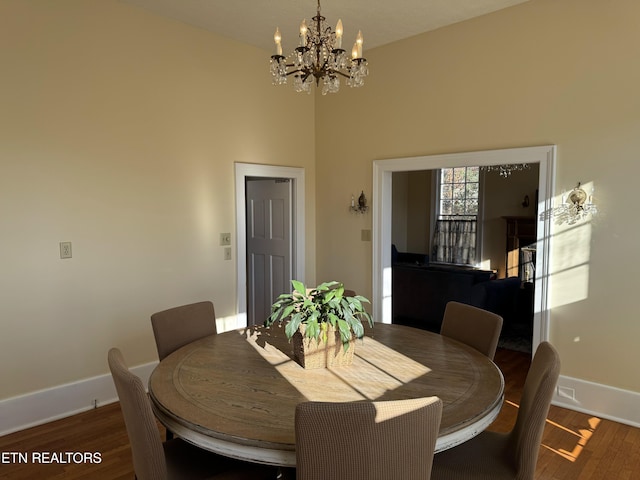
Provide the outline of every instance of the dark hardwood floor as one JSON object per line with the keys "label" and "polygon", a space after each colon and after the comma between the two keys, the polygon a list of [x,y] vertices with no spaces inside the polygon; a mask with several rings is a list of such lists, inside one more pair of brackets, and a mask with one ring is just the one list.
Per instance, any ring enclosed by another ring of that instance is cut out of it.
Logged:
{"label": "dark hardwood floor", "polygon": [[[0,479],[133,479],[134,475],[127,435],[119,407],[116,403],[47,424],[0,437]],[[627,426],[588,415],[552,406],[549,415],[539,456],[535,479],[549,480],[572,479],[623,480],[640,479],[640,429]],[[497,431],[508,431],[515,420],[518,404],[529,363],[529,355],[507,350],[499,349],[495,359],[505,376],[505,404],[498,418],[490,428]],[[55,452],[66,455],[68,451],[98,453],[102,462],[91,464],[32,463],[31,455],[35,452]],[[13,463],[7,463],[13,452],[27,454],[28,460],[25,464],[15,455]]]}

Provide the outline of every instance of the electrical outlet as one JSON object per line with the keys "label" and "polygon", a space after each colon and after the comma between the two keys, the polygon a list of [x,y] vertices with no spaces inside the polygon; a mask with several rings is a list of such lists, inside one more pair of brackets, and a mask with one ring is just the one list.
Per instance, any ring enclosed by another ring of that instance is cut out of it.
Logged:
{"label": "electrical outlet", "polygon": [[231,247],[225,247],[224,250],[224,260],[231,260],[232,258]]}
{"label": "electrical outlet", "polygon": [[61,259],[65,259],[72,258],[72,243],[70,242],[60,242],[59,246],[60,248],[60,257]]}
{"label": "electrical outlet", "polygon": [[220,233],[220,244],[221,246],[230,245],[231,243],[231,234],[229,233]]}

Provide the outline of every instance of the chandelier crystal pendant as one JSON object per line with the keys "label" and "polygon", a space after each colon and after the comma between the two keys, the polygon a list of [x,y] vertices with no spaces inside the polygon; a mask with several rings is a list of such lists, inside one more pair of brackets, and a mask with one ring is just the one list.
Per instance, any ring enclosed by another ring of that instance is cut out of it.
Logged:
{"label": "chandelier crystal pendant", "polygon": [[483,170],[489,172],[494,171],[498,171],[500,176],[504,178],[510,177],[513,172],[526,170],[530,169],[529,164],[514,164],[492,165],[479,167]]}
{"label": "chandelier crystal pendant", "polygon": [[320,0],[318,0],[317,9],[317,15],[313,17],[311,25],[307,26],[305,19],[300,25],[299,44],[292,53],[285,57],[282,53],[282,38],[278,27],[275,33],[276,54],[271,56],[270,67],[273,84],[278,85],[286,84],[288,76],[293,75],[293,84],[295,92],[303,92],[310,93],[312,84],[315,78],[316,87],[323,81],[322,94],[338,92],[340,87],[340,77],[344,77],[347,85],[351,87],[361,87],[369,73],[367,60],[362,56],[363,34],[359,31],[351,53],[351,59],[342,47],[343,26],[340,19],[337,23],[335,32],[325,23],[325,19],[320,12]]}

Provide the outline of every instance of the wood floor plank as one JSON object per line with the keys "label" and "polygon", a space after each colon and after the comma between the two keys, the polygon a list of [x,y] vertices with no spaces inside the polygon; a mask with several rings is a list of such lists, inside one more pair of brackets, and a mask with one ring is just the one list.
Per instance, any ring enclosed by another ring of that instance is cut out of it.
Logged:
{"label": "wood floor plank", "polygon": [[[0,479],[7,480],[96,480],[134,479],[132,459],[125,427],[118,403],[115,403],[50,423],[0,437],[0,455],[10,452],[21,452],[30,455],[34,452],[99,452],[102,463],[70,464],[0,463]],[[542,440],[535,477],[536,480],[581,480],[640,479],[640,429],[602,419],[589,415],[552,406]],[[508,431],[515,421],[526,373],[530,364],[528,355],[499,349],[494,359],[505,376],[505,403],[500,414],[490,429],[496,431]],[[164,436],[164,430],[159,426],[160,433]]]}

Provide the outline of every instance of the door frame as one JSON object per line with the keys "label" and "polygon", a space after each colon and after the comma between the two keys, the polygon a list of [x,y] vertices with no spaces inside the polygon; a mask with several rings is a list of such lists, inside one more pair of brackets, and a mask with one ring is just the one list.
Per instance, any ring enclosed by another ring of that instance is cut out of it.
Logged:
{"label": "door frame", "polygon": [[[391,246],[392,196],[392,173],[397,172],[437,169],[441,168],[474,165],[484,166],[504,164],[539,163],[538,213],[549,211],[552,206],[552,196],[555,184],[556,145],[541,146],[516,148],[380,160],[373,161],[373,230],[372,289],[374,318],[384,323],[392,323]],[[549,327],[549,272],[551,245],[551,219],[544,215],[542,220],[538,214],[537,223],[537,237],[536,276],[534,294],[534,311],[533,352],[540,342],[548,339]]]}
{"label": "door frame", "polygon": [[241,163],[234,163],[235,173],[236,215],[236,247],[237,307],[236,326],[239,328],[247,326],[247,272],[246,255],[247,251],[246,236],[246,191],[245,182],[247,177],[282,178],[292,179],[292,236],[293,254],[291,259],[293,278],[305,278],[305,223],[304,219],[305,205],[305,181],[304,168]]}

